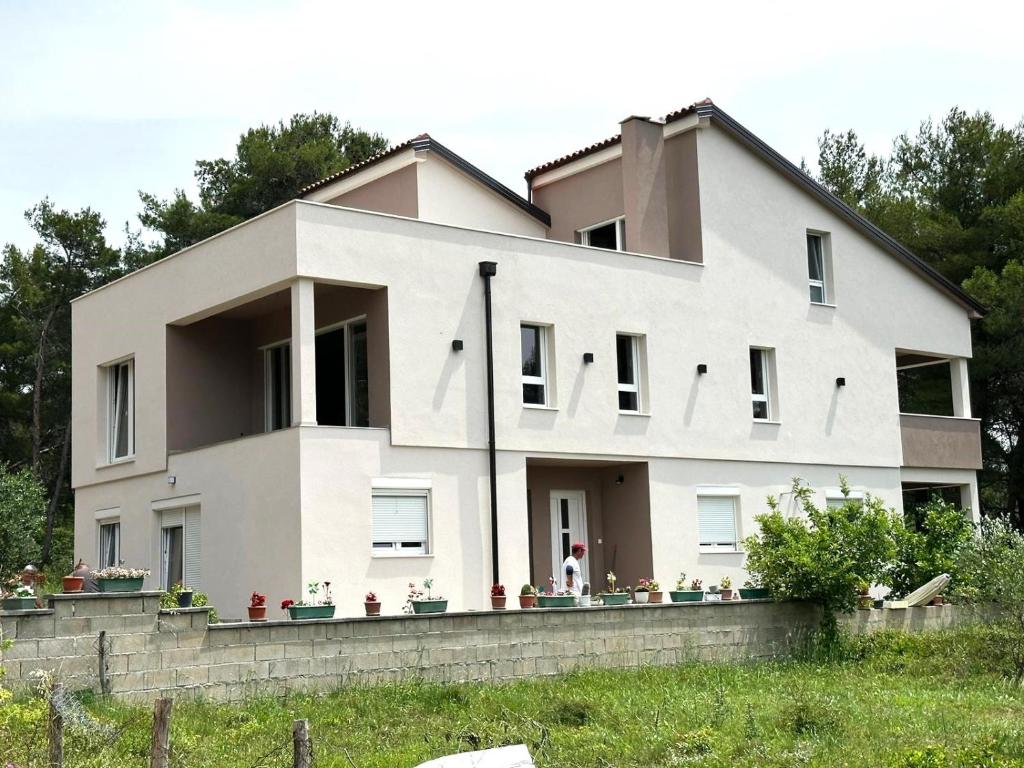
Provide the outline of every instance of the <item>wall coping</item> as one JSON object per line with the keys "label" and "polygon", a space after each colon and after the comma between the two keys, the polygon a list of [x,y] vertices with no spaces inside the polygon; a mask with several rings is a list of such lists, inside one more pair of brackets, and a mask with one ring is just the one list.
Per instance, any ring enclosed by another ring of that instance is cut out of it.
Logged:
{"label": "wall coping", "polygon": [[158,612],[161,614],[173,615],[174,614],[190,614],[208,612],[211,610],[210,606],[206,606],[198,607],[194,606],[185,608],[180,607],[166,608],[160,608]]}
{"label": "wall coping", "polygon": [[0,610],[0,616],[13,618],[18,617],[45,616],[55,614],[54,608],[43,608],[41,609],[11,610]]}
{"label": "wall coping", "polygon": [[264,626],[277,626],[325,624],[333,624],[345,622],[376,622],[392,620],[422,620],[443,618],[541,614],[588,613],[640,609],[695,608],[710,606],[738,606],[747,604],[776,603],[782,604],[803,601],[774,601],[769,598],[723,601],[697,601],[693,602],[632,604],[582,607],[561,607],[520,609],[516,608],[493,610],[450,611],[440,613],[416,614],[390,614],[375,616],[363,616],[299,619],[280,619],[260,621],[222,621],[217,624],[211,624],[209,630],[214,631],[235,628],[248,628]]}
{"label": "wall coping", "polygon": [[44,599],[57,601],[68,600],[115,599],[119,599],[135,597],[159,597],[166,593],[162,590],[144,590],[142,591],[108,592],[88,592],[66,593],[58,593],[45,595]]}

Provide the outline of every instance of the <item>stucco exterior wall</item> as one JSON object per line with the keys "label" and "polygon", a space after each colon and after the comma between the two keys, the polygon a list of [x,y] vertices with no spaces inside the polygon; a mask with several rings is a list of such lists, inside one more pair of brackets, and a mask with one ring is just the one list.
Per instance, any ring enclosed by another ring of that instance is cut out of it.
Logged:
{"label": "stucco exterior wall", "polygon": [[545,237],[547,227],[537,219],[481,185],[439,157],[426,153],[423,162],[417,164],[418,217],[423,220],[492,231],[536,237]]}
{"label": "stucco exterior wall", "polygon": [[534,203],[551,215],[552,224],[548,234],[549,239],[570,243],[575,242],[577,230],[624,215],[625,207],[622,179],[622,161],[620,156],[574,175],[534,188],[532,198]]}
{"label": "stucco exterior wall", "polygon": [[358,209],[392,214],[414,218],[418,217],[417,165],[409,165],[387,175],[369,182],[352,190],[327,201],[331,204]]}

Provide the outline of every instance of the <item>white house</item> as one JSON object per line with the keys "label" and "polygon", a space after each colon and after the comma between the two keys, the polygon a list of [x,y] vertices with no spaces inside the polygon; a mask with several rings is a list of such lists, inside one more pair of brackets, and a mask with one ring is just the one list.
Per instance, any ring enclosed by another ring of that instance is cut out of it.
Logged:
{"label": "white house", "polygon": [[[858,493],[874,493],[899,510],[908,488],[954,488],[971,515],[976,514],[980,423],[971,417],[966,366],[979,305],[790,164],[707,100],[658,120],[628,118],[616,136],[528,172],[530,199],[523,199],[425,134],[312,186],[289,203],[80,298],[73,305],[73,482],[76,492],[76,554],[96,566],[118,561],[153,569],[149,587],[183,581],[207,592],[225,617],[242,616],[251,591],[298,600],[309,581],[330,581],[341,613],[355,614],[370,588],[384,600],[384,613],[399,611],[410,583],[430,576],[454,609],[483,609],[495,577],[514,594],[524,582],[545,583],[574,539],[589,543],[584,565],[596,587],[613,568],[623,585],[648,575],[670,583],[681,570],[712,584],[726,573],[743,581],[742,537],[755,532],[754,517],[798,475],[833,500],[842,473]],[[949,369],[950,403],[943,415],[901,415],[896,371],[926,363]]]}

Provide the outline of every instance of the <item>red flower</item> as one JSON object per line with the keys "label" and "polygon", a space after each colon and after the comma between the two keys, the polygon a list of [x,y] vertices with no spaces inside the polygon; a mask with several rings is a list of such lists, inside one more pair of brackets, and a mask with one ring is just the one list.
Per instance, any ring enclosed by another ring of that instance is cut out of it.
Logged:
{"label": "red flower", "polygon": [[281,607],[282,609],[286,609],[294,605],[295,600],[288,599],[282,600]]}
{"label": "red flower", "polygon": [[250,604],[253,608],[266,606],[267,595],[262,595],[254,591],[251,596],[251,600]]}
{"label": "red flower", "polygon": [[494,584],[491,589],[491,597],[505,597],[505,587],[500,584]]}

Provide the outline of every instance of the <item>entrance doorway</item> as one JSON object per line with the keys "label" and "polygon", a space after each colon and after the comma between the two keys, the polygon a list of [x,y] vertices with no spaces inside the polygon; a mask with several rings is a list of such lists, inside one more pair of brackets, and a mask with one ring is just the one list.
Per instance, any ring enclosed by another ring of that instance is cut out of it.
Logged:
{"label": "entrance doorway", "polygon": [[[561,583],[561,565],[570,554],[571,543],[581,542],[589,546],[587,534],[585,492],[581,490],[564,491],[552,490],[550,494],[552,557],[552,574],[556,579],[556,583]],[[590,582],[588,562],[586,558],[580,563],[584,582]]]}

